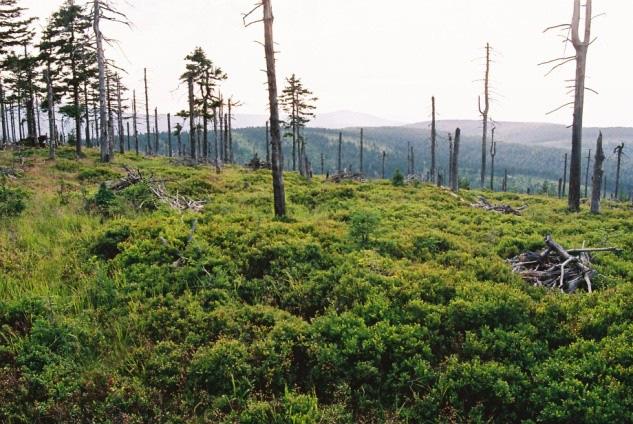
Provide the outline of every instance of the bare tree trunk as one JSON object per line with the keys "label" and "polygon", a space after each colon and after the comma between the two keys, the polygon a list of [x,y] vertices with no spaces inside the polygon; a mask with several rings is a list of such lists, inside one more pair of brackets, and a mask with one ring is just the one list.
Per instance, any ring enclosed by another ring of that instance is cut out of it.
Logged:
{"label": "bare tree trunk", "polygon": [[135,153],[138,157],[139,153],[139,138],[137,122],[137,112],[136,93],[134,89],[133,94],[133,126],[135,145]]}
{"label": "bare tree trunk", "polygon": [[591,212],[595,214],[600,213],[601,192],[603,175],[603,163],[605,159],[602,142],[602,133],[600,132],[597,142],[595,157],[593,177],[592,180],[592,189]]}
{"label": "bare tree trunk", "polygon": [[616,147],[614,153],[618,154],[617,155],[617,160],[616,179],[614,195],[615,199],[618,200],[620,199],[620,181],[621,165],[621,161],[623,153],[624,143],[622,143],[622,144]]}
{"label": "bare tree trunk", "polygon": [[496,151],[495,132],[496,128],[494,126],[491,131],[491,152],[490,150],[491,158],[491,173],[490,186],[490,190],[494,192],[494,173],[495,161]]}
{"label": "bare tree trunk", "polygon": [[223,135],[225,162],[230,163],[229,149],[228,130],[228,115],[224,113],[224,133]]}
{"label": "bare tree trunk", "polygon": [[230,154],[229,155],[230,163],[234,163],[234,153],[233,149],[232,130],[232,106],[231,99],[229,99],[228,106],[228,138],[229,150]]}
{"label": "bare tree trunk", "polygon": [[410,152],[411,162],[411,174],[414,174],[414,176],[416,172],[415,163],[414,148],[412,145],[410,148],[411,154]]}
{"label": "bare tree trunk", "polygon": [[338,150],[337,165],[337,170],[339,174],[342,173],[342,132],[339,132]]}
{"label": "bare tree trunk", "polygon": [[160,133],[158,123],[158,117],[157,108],[155,108],[154,119],[155,117],[155,135],[154,154],[158,155],[159,153],[159,139]]}
{"label": "bare tree trunk", "polygon": [[1,148],[5,148],[7,144],[7,133],[8,135],[7,127],[5,111],[5,104],[3,84],[1,77],[0,79],[0,118],[2,129],[2,139]]}
{"label": "bare tree trunk", "polygon": [[383,149],[382,156],[382,165],[381,174],[383,181],[385,178],[385,163],[386,153]]}
{"label": "bare tree trunk", "polygon": [[209,151],[208,132],[208,108],[207,101],[205,98],[203,106],[203,157],[205,162],[208,162]]}
{"label": "bare tree trunk", "polygon": [[431,134],[431,170],[430,170],[432,182],[436,182],[436,176],[437,172],[436,167],[436,123],[436,111],[435,98],[433,95],[432,100],[432,111]]}
{"label": "bare tree trunk", "polygon": [[450,133],[448,134],[449,150],[449,154],[448,175],[448,186],[452,188],[453,167],[453,143],[452,134]]}
{"label": "bare tree trunk", "polygon": [[189,75],[188,80],[189,109],[189,115],[190,129],[189,133],[190,143],[190,155],[192,159],[196,159],[196,146],[195,123],[194,100],[193,79],[192,75]]}
{"label": "bare tree trunk", "polygon": [[55,159],[56,155],[55,148],[54,136],[55,128],[55,122],[53,112],[53,107],[54,103],[52,82],[51,80],[50,63],[48,63],[47,68],[44,72],[44,76],[46,81],[47,87],[48,116],[49,126],[49,135],[48,139],[49,147],[49,159]]}
{"label": "bare tree trunk", "polygon": [[[86,145],[88,148],[92,148],[91,136],[90,131],[90,115],[88,95],[88,79],[84,77],[83,91],[84,97],[85,117],[86,121],[85,132]],[[83,63],[84,69],[87,69],[86,61],[84,56]]]}
{"label": "bare tree trunk", "polygon": [[453,155],[452,172],[453,174],[451,178],[452,186],[452,191],[456,193],[459,192],[459,174],[458,170],[459,162],[459,151],[460,143],[461,131],[458,127],[455,132],[455,136],[453,146]]}
{"label": "bare tree trunk", "polygon": [[323,175],[325,174],[324,163],[324,154],[322,153],[320,154],[321,164],[321,175]]}
{"label": "bare tree trunk", "polygon": [[108,118],[107,122],[108,126],[108,142],[109,154],[111,161],[114,157],[114,127],[112,106],[110,88],[110,77],[106,72],[106,88],[107,104]]}
{"label": "bare tree trunk", "polygon": [[481,168],[481,180],[480,184],[482,189],[485,184],[487,149],[488,118],[490,109],[489,88],[490,66],[490,51],[491,49],[489,43],[486,46],[486,66],[484,84],[485,84],[484,91],[484,107],[481,106],[481,97],[479,101],[479,108],[483,123],[482,147]]}
{"label": "bare tree trunk", "polygon": [[117,78],[117,107],[118,111],[117,116],[119,132],[119,146],[120,154],[124,154],[125,150],[125,146],[124,145],[125,141],[123,123],[123,113],[121,97],[121,91],[120,77]]}
{"label": "bare tree trunk", "polygon": [[149,106],[148,91],[147,72],[147,68],[144,68],[144,76],[145,98],[146,124],[146,154],[150,155],[152,154],[151,143],[151,136],[150,121]]}
{"label": "bare tree trunk", "polygon": [[168,132],[168,154],[170,158],[173,156],[172,143],[172,138],[171,119],[171,114],[169,113],[167,114]]}
{"label": "bare tree trunk", "polygon": [[220,154],[218,138],[218,118],[217,114],[218,112],[218,108],[214,106],[213,115],[214,138],[214,150],[216,169],[219,165],[220,159]]}
{"label": "bare tree trunk", "polygon": [[108,136],[108,128],[105,124],[107,120],[106,113],[106,66],[103,45],[103,36],[100,30],[100,23],[101,13],[100,6],[101,8],[100,0],[94,0],[94,13],[93,26],[96,38],[99,81],[99,105],[101,126],[100,141],[100,153],[102,162],[110,162],[111,158],[109,151]]}
{"label": "bare tree trunk", "polygon": [[279,119],[278,100],[273,33],[273,14],[271,0],[262,0],[264,11],[265,43],[270,112],[270,119],[272,143],[272,167],[275,215],[281,217],[286,215],[285,191],[283,175],[283,164],[281,161],[281,135]]}
{"label": "bare tree trunk", "polygon": [[588,153],[587,160],[586,170],[585,181],[585,188],[584,197],[588,199],[588,189],[589,177],[589,173],[591,161],[591,150],[590,148]]}
{"label": "bare tree trunk", "polygon": [[131,140],[130,129],[130,125],[129,121],[126,122],[127,138],[127,151],[129,152],[131,149]]}
{"label": "bare tree trunk", "polygon": [[592,0],[586,0],[585,11],[585,29],[584,40],[581,40],[579,33],[580,29],[580,0],[574,0],[574,8],[571,29],[571,35],[572,43],[576,51],[576,66],[574,112],[572,130],[572,147],[570,169],[570,182],[568,202],[568,208],[572,211],[580,211],[581,166],[582,138],[585,85],[586,68],[588,48],[591,42]]}

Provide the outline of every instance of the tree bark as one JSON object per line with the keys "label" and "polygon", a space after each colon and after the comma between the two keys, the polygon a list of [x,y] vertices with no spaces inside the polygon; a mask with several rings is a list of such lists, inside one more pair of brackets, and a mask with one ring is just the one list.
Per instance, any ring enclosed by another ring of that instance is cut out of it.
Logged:
{"label": "tree bark", "polygon": [[188,81],[189,107],[189,115],[190,129],[189,133],[190,143],[190,155],[192,159],[196,159],[196,143],[195,128],[194,101],[193,80],[193,76],[189,74]]}
{"label": "tree bark", "polygon": [[269,123],[270,122],[266,121],[266,134],[265,138],[266,144],[266,160],[267,164],[270,164],[271,160],[270,155],[270,130]]}
{"label": "tree bark", "polygon": [[455,136],[453,146],[453,152],[452,175],[451,179],[452,187],[452,191],[456,193],[459,192],[459,174],[458,170],[459,162],[459,151],[460,143],[461,131],[458,127],[455,132]]}
{"label": "tree bark", "polygon": [[155,108],[154,119],[155,117],[155,137],[154,154],[158,155],[159,153],[159,147],[160,149],[159,143],[160,133],[158,123],[158,117],[157,108]]}
{"label": "tree bark", "polygon": [[568,158],[568,154],[566,153],[564,157],[564,165],[563,180],[562,197],[566,196],[567,190],[567,172]]}
{"label": "tree bark", "polygon": [[151,143],[150,115],[149,112],[148,88],[147,75],[147,68],[144,68],[144,76],[145,98],[146,124],[146,154],[150,155],[152,154]]}
{"label": "tree bark", "polygon": [[171,117],[170,113],[167,114],[168,132],[168,154],[170,158],[173,156],[172,143],[172,136],[171,121]]}
{"label": "tree bark", "polygon": [[119,150],[120,154],[124,154],[125,150],[125,138],[123,124],[123,112],[121,96],[121,89],[120,76],[117,79],[117,107],[118,111],[117,116],[119,136]]}
{"label": "tree bark", "polygon": [[5,102],[4,95],[3,82],[0,77],[0,118],[2,130],[2,139],[1,148],[5,148],[7,144],[7,127],[5,111]]}
{"label": "tree bark", "polygon": [[281,135],[279,118],[277,85],[275,59],[273,32],[273,23],[274,19],[272,9],[271,0],[262,0],[262,4],[264,9],[265,47],[265,52],[266,58],[270,113],[272,160],[273,189],[274,195],[274,208],[276,217],[282,217],[286,215],[286,208],[285,191],[283,173],[283,164],[281,161]]}
{"label": "tree bark", "polygon": [[572,129],[572,150],[571,154],[568,208],[572,211],[576,212],[580,210],[581,185],[582,138],[584,103],[587,54],[591,40],[592,0],[586,0],[585,32],[584,39],[582,41],[579,34],[580,26],[580,0],[574,0],[574,8],[571,29],[571,35],[572,43],[576,51],[576,66],[575,87],[574,110]]}
{"label": "tree bark", "polygon": [[48,139],[49,147],[49,159],[55,159],[56,155],[55,148],[54,136],[55,128],[55,123],[53,113],[53,104],[54,106],[53,91],[50,69],[50,63],[48,63],[47,68],[44,72],[44,74],[47,86],[48,115],[49,127],[49,135]]}
{"label": "tree bark", "polygon": [[588,153],[587,160],[586,170],[585,181],[585,188],[584,197],[587,198],[588,194],[589,172],[591,163],[591,150],[590,148]]}
{"label": "tree bark", "polygon": [[620,181],[621,165],[621,161],[623,153],[624,143],[622,143],[622,144],[616,147],[615,152],[617,155],[617,159],[616,178],[614,194],[615,200],[619,200],[620,198]]}
{"label": "tree bark", "polygon": [[431,134],[431,177],[433,182],[437,181],[436,180],[436,175],[437,173],[436,166],[436,110],[435,98],[433,95],[432,100],[432,111]]}
{"label": "tree bark", "polygon": [[139,140],[137,122],[137,107],[135,89],[133,92],[133,126],[135,145],[135,153],[138,157],[139,153]]}
{"label": "tree bark", "polygon": [[496,151],[495,132],[496,128],[493,127],[491,131],[491,152],[490,150],[491,158],[491,171],[490,186],[490,190],[494,192],[494,171],[495,163]]}
{"label": "tree bark", "polygon": [[382,153],[382,165],[381,174],[383,181],[385,178],[385,165],[386,153],[384,150]]}
{"label": "tree bark", "polygon": [[595,157],[593,177],[592,180],[592,189],[591,212],[595,214],[601,213],[600,212],[601,193],[603,174],[603,163],[605,159],[605,155],[603,150],[602,137],[602,133],[600,132],[597,142]]}
{"label": "tree bark", "polygon": [[94,13],[93,26],[96,38],[98,70],[99,76],[99,105],[101,126],[100,141],[100,154],[102,162],[110,162],[111,158],[109,151],[108,132],[108,127],[104,124],[107,120],[106,113],[106,82],[105,69],[106,65],[103,47],[103,37],[100,28],[101,8],[100,0],[94,0]]}
{"label": "tree bark", "polygon": [[486,46],[486,66],[484,84],[485,84],[484,91],[484,108],[481,107],[481,101],[480,99],[479,109],[482,116],[483,126],[482,145],[481,168],[480,184],[482,189],[485,185],[486,164],[487,152],[487,143],[488,123],[488,119],[490,107],[489,90],[490,64],[490,51],[491,49],[489,43]]}

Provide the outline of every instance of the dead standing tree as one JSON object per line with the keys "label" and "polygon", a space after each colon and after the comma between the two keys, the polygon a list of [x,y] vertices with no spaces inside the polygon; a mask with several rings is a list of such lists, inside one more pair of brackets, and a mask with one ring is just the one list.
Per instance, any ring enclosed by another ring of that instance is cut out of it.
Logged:
{"label": "dead standing tree", "polygon": [[592,180],[592,188],[591,211],[594,215],[600,213],[601,190],[604,171],[603,170],[603,164],[605,157],[602,140],[602,134],[600,131],[597,141],[595,157],[593,177]]}
{"label": "dead standing tree", "polygon": [[[281,132],[280,127],[276,70],[273,30],[273,24],[274,18],[272,8],[271,0],[260,0],[252,10],[243,16],[245,27],[259,21],[264,23],[264,45],[266,60],[266,70],[268,83],[271,135],[272,159],[271,163],[273,182],[274,209],[276,217],[284,217],[286,214],[286,205],[282,158],[281,153]],[[256,21],[247,23],[247,18],[260,8],[263,8],[263,18]]]}
{"label": "dead standing tree", "polygon": [[482,189],[484,187],[485,183],[487,148],[488,118],[490,109],[490,99],[489,95],[490,87],[490,66],[491,60],[490,56],[491,48],[488,43],[486,46],[486,60],[484,84],[484,104],[482,108],[481,97],[479,97],[479,111],[482,117],[483,124],[482,147],[480,184]]}
{"label": "dead standing tree", "polygon": [[461,131],[458,127],[455,132],[455,136],[453,144],[453,150],[451,170],[452,171],[451,180],[451,187],[452,191],[456,193],[459,192],[459,174],[458,170],[459,162],[459,149],[460,145]]}
{"label": "dead standing tree", "polygon": [[495,136],[496,126],[493,126],[492,130],[491,131],[491,147],[490,151],[491,159],[491,168],[490,189],[492,191],[494,191],[494,172],[496,152],[496,145]]}
{"label": "dead standing tree", "polygon": [[622,158],[624,146],[624,143],[622,143],[614,149],[614,154],[617,154],[617,159],[616,178],[614,196],[616,200],[620,200],[620,175]]}
{"label": "dead standing tree", "polygon": [[436,109],[435,98],[433,95],[432,99],[432,110],[431,133],[431,171],[430,169],[431,181],[432,183],[436,181],[437,172],[436,159],[436,142],[437,138],[436,125]]}
{"label": "dead standing tree", "polygon": [[572,104],[574,108],[572,130],[572,148],[570,165],[568,207],[572,211],[576,212],[580,210],[582,175],[582,137],[585,91],[590,89],[585,86],[588,47],[595,41],[591,39],[592,9],[592,0],[586,0],[584,22],[584,38],[580,38],[581,14],[581,0],[573,0],[573,12],[571,24],[559,25],[545,29],[545,32],[554,29],[561,29],[570,33],[570,39],[567,35],[564,42],[571,41],[575,50],[575,55],[559,58],[542,63],[541,65],[554,64],[548,73],[548,75],[556,69],[568,63],[575,62],[576,66],[574,85],[570,87],[574,93],[574,101],[566,104],[550,112],[552,113]]}

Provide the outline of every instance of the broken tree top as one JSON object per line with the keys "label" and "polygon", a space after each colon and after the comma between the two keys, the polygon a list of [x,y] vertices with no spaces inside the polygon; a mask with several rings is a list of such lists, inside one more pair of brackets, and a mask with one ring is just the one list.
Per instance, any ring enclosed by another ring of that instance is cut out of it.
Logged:
{"label": "broken tree top", "polygon": [[545,240],[546,248],[541,252],[527,252],[509,260],[514,272],[520,275],[526,282],[538,287],[543,287],[560,290],[565,293],[573,293],[579,288],[583,288],[592,293],[592,280],[597,274],[592,265],[592,253],[601,252],[616,252],[620,250],[612,247],[592,249],[585,248],[566,250],[548,235]]}

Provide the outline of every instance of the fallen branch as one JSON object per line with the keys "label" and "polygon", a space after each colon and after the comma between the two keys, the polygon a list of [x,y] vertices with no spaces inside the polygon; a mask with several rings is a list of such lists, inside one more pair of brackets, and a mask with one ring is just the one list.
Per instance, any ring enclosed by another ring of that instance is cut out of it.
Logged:
{"label": "fallen branch", "polygon": [[518,208],[513,208],[512,206],[503,204],[496,205],[492,204],[484,197],[480,197],[477,203],[471,204],[472,207],[504,214],[512,214],[517,216],[521,216],[523,211],[528,208],[527,204]]}
{"label": "fallen branch", "polygon": [[365,174],[359,173],[355,173],[344,171],[339,173],[335,173],[331,175],[327,178],[327,181],[338,183],[345,181],[352,181],[364,183],[368,181],[367,180],[364,175]]}
{"label": "fallen branch", "polygon": [[512,265],[513,272],[519,275],[528,283],[538,287],[543,287],[560,290],[565,293],[573,293],[582,285],[590,294],[593,290],[592,280],[597,273],[592,266],[590,252],[616,252],[621,250],[616,248],[579,249],[567,250],[555,241],[548,235],[545,240],[546,249],[541,252],[526,252],[507,261]]}

